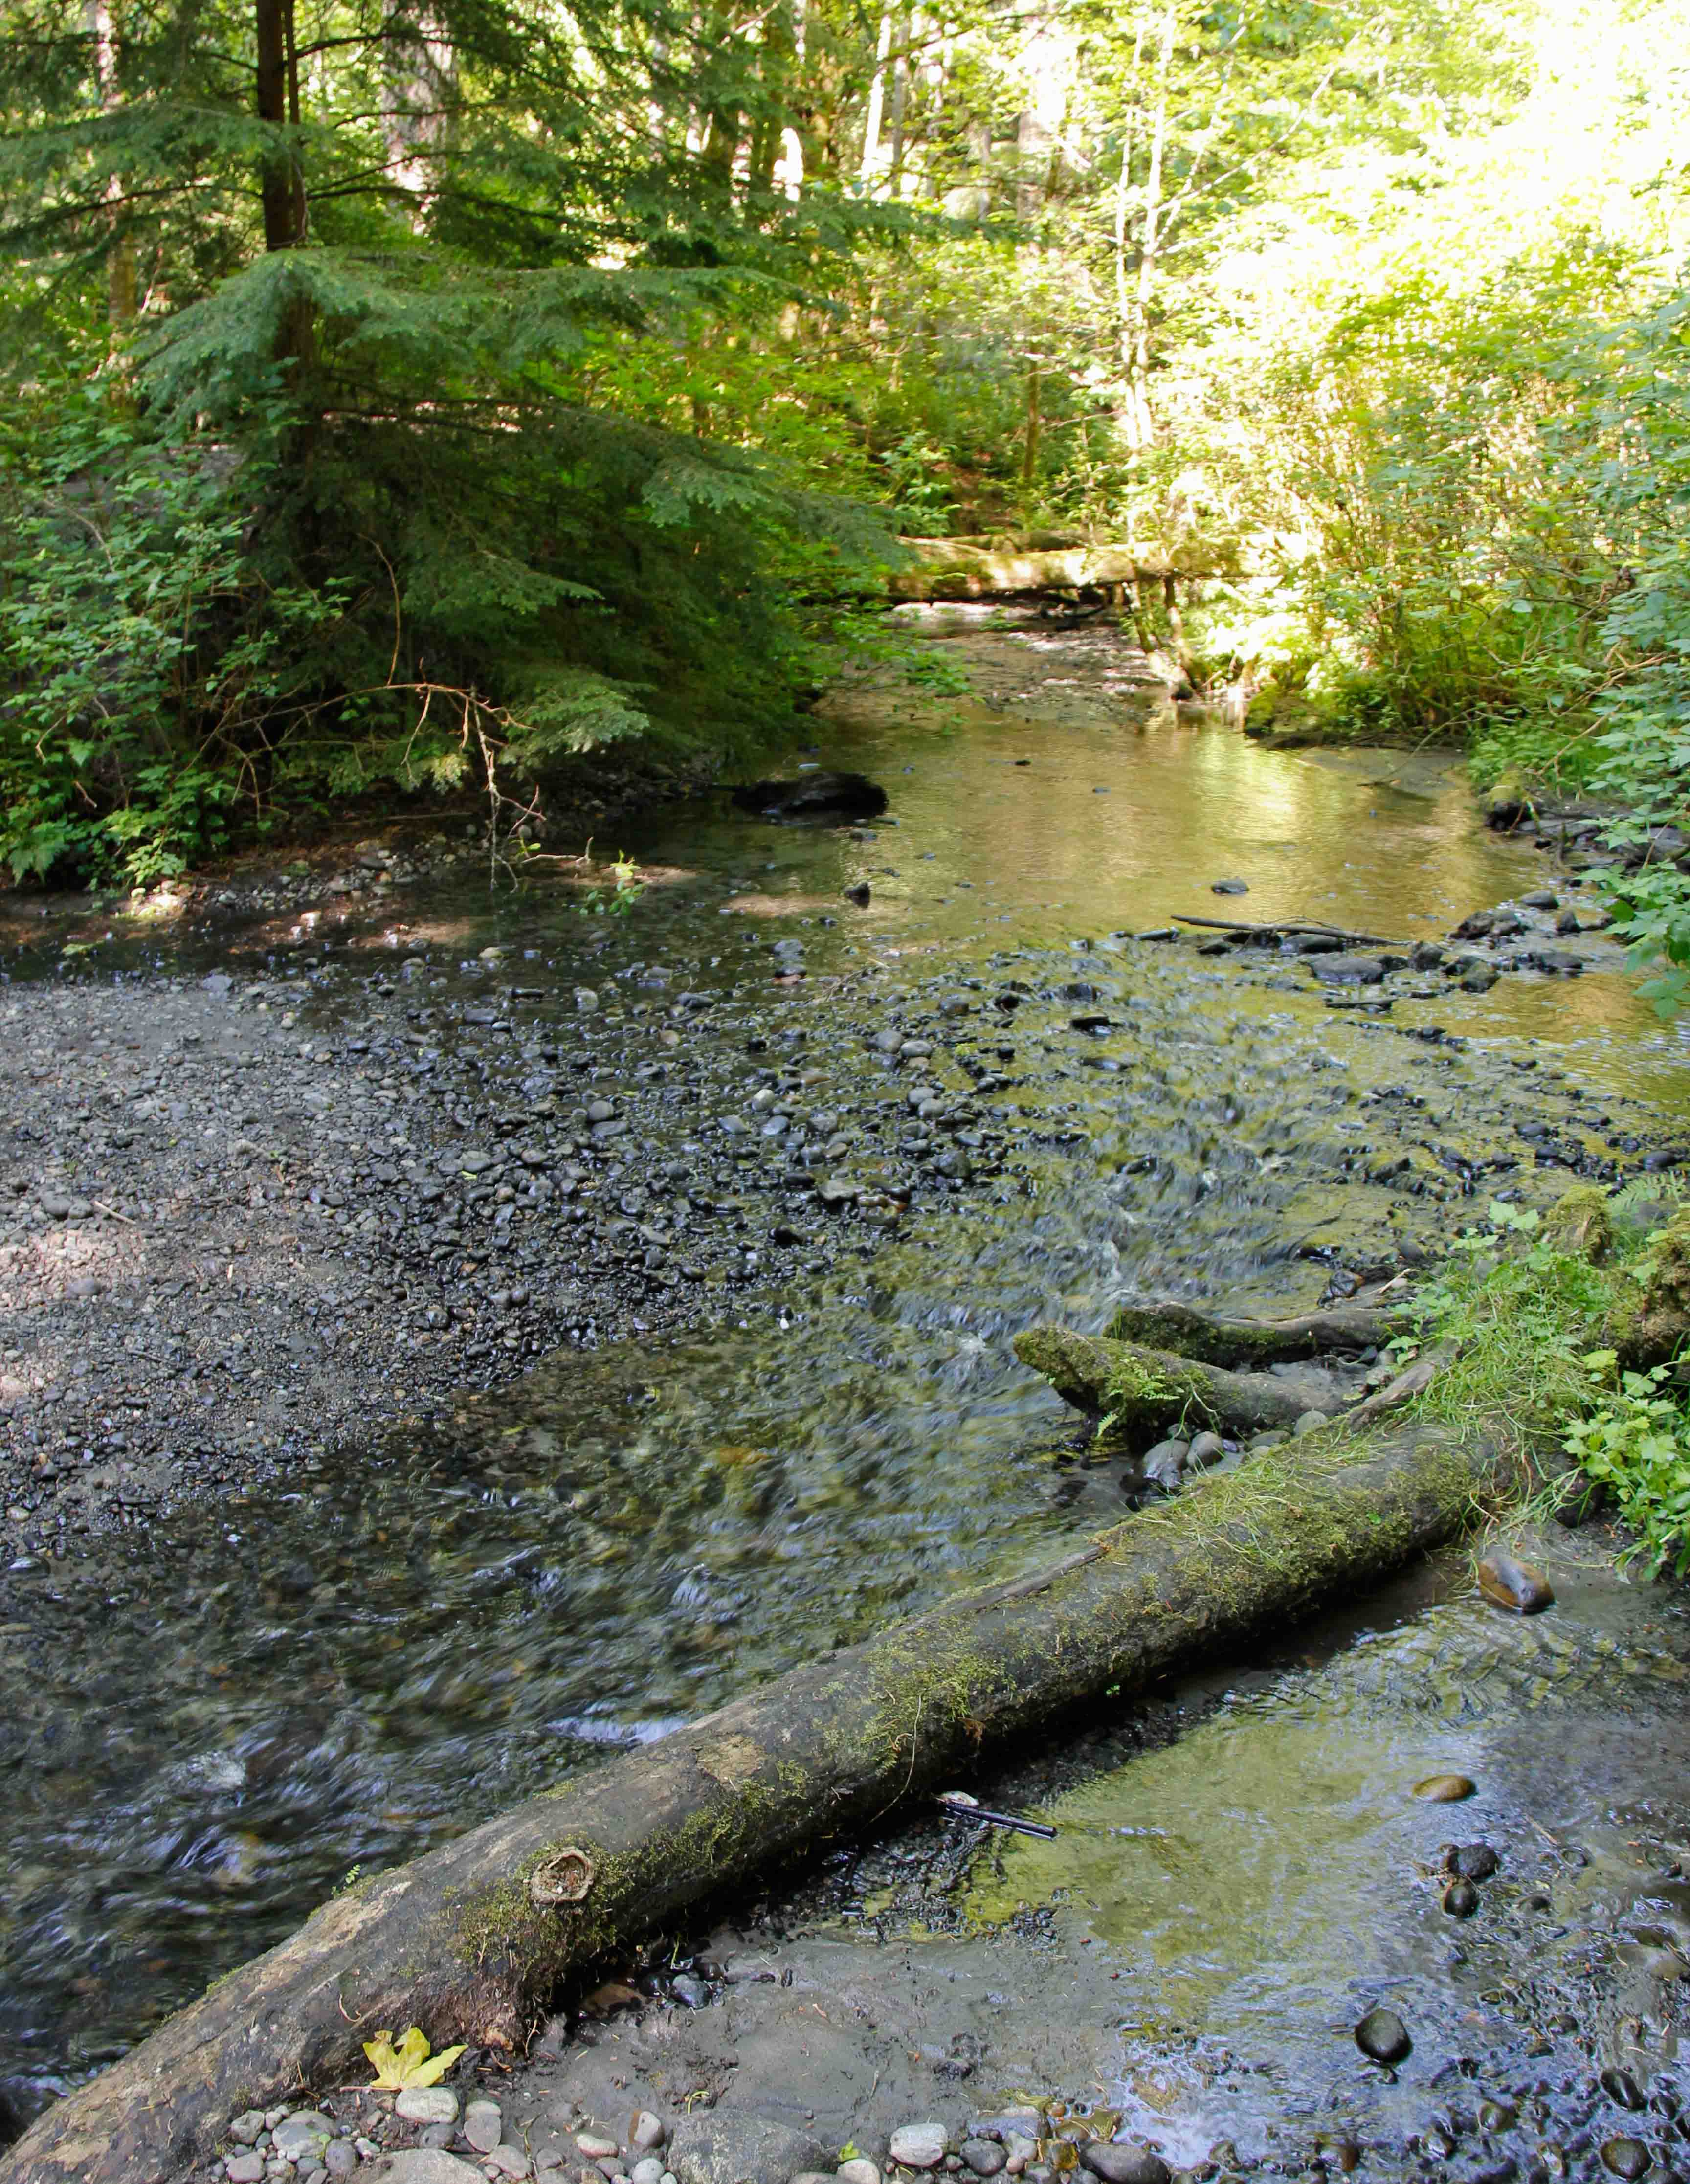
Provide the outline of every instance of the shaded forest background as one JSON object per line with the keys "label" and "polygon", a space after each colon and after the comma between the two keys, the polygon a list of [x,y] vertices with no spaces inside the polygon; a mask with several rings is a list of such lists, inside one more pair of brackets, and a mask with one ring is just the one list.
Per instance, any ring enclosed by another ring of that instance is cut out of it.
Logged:
{"label": "shaded forest background", "polygon": [[[1207,588],[1195,633],[1205,671],[1274,714],[1336,733],[1464,741],[1479,777],[1616,800],[1620,850],[1671,848],[1690,760],[1690,327],[1684,279],[1690,143],[1690,9],[1682,0],[0,0],[5,128],[0,144],[0,853],[15,876],[148,881],[377,782],[495,784],[518,798],[561,757],[629,741],[731,760],[791,721],[795,695],[885,633],[872,607],[899,533],[1023,532],[1228,546],[1244,575]],[[1621,883],[1634,928],[1675,995],[1690,944],[1684,876],[1654,853]]]}

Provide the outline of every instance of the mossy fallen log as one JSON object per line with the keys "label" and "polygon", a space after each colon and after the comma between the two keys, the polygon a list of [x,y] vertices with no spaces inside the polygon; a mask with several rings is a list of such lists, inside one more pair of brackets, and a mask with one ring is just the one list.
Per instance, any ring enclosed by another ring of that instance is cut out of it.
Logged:
{"label": "mossy fallen log", "polygon": [[1418,1426],[1354,1440],[1327,1435],[1267,1453],[1085,1543],[1050,1569],[955,1598],[865,1643],[816,1658],[662,1741],[572,1778],[416,1861],[360,1883],[321,1908],[292,1938],[231,1974],[36,2123],[0,2167],[4,2184],[172,2184],[211,2155],[229,2118],[364,2071],[360,2044],[376,2030],[418,2025],[437,2047],[460,2040],[517,2048],[561,1977],[594,1964],[700,1897],[747,1881],[785,1853],[879,1820],[902,1801],[967,1776],[980,1752],[1111,1687],[1139,1688],[1181,1662],[1368,1586],[1408,1557],[1450,1538],[1502,1485],[1498,1457],[1482,1440]]}
{"label": "mossy fallen log", "polygon": [[1176,1352],[1182,1357],[1233,1369],[1281,1362],[1297,1362],[1330,1354],[1353,1356],[1367,1349],[1382,1347],[1403,1329],[1407,1317],[1372,1307],[1342,1306],[1270,1322],[1218,1316],[1179,1301],[1121,1308],[1107,1329],[1107,1337]]}
{"label": "mossy fallen log", "polygon": [[1145,580],[1236,575],[1240,567],[1235,542],[1149,541],[1034,546],[1009,537],[1001,540],[906,538],[900,542],[912,558],[891,577],[893,595],[906,599],[963,599],[1133,586]]}
{"label": "mossy fallen log", "polygon": [[1020,1361],[1050,1380],[1058,1395],[1072,1407],[1105,1421],[1111,1434],[1125,1436],[1180,1426],[1205,1426],[1235,1435],[1291,1426],[1310,1408],[1336,1412],[1336,1402],[1267,1373],[1235,1372],[1136,1342],[1079,1334],[1065,1329],[1040,1325],[1016,1336],[1013,1347]]}

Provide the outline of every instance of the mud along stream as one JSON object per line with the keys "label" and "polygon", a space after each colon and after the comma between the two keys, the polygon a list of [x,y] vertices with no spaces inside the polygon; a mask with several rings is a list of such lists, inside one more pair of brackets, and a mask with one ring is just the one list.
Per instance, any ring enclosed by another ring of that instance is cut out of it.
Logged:
{"label": "mud along stream", "polygon": [[[916,704],[867,684],[832,701],[809,757],[882,782],[890,812],[860,827],[787,827],[694,800],[626,830],[650,885],[629,916],[584,917],[561,879],[490,897],[479,862],[374,853],[341,874],[249,876],[168,928],[70,904],[9,928],[4,1011],[14,1189],[2,1231],[9,1493],[0,1732],[8,1769],[0,1932],[0,2067],[24,2113],[113,2057],[223,1970],[276,1940],[354,1869],[390,1864],[527,1792],[991,1568],[1012,1573],[1121,1503],[1118,1475],[1079,1462],[1068,1419],[1008,1347],[1036,1317],[1096,1327],[1124,1297],[1167,1293],[1291,1310],[1425,1259],[1475,1206],[1664,1165],[1687,1134],[1686,1046],[1637,1005],[1603,934],[1553,930],[1580,888],[1530,841],[1487,835],[1441,758],[1269,753],[1174,709],[1107,633],[993,629],[961,616],[945,652],[968,663],[972,695]],[[962,1925],[1013,1929],[1079,1885],[1135,1902],[1111,1798],[1141,1807],[1202,1866],[1294,1831],[1331,1862],[1331,1900],[1299,1895],[1311,1964],[1330,1973],[1368,1914],[1356,1861],[1383,1790],[1353,1774],[1370,1741],[1396,1783],[1427,1739],[1380,1727],[1357,1691],[1424,1685],[1423,1719],[1458,1723],[1487,1641],[1432,1589],[1380,1612],[1398,1636],[1332,1637],[1319,1674],[1298,1668],[1159,1755],[1142,1788],[1080,1787],[1105,1851],[984,1856],[949,1894]],[[1664,1725],[1626,1742],[1604,1707],[1564,1709],[1553,1730],[1563,1820],[1683,1841],[1685,1627],[1669,1604],[1599,1575],[1565,1639],[1587,1692],[1615,1663]],[[1397,942],[1440,940],[1468,912],[1548,890],[1558,898],[1464,952],[1501,972],[1482,992],[1439,968],[1334,983],[1322,959],[1152,933],[1176,916],[1320,920]],[[1107,1906],[1084,1939],[1090,1981],[1121,1969],[1216,2041],[1252,2003],[1204,1957],[1207,1971]],[[1062,2060],[1113,2085],[1146,2068],[1113,2014]],[[896,1908],[897,1847],[878,1908],[872,1872],[788,1911],[813,1924]],[[1539,1691],[1525,1663],[1485,1719],[1520,1744]],[[1266,1858],[1241,1862],[1241,1915],[1286,1892]],[[1344,1780],[1310,1792],[1330,1727]]]}

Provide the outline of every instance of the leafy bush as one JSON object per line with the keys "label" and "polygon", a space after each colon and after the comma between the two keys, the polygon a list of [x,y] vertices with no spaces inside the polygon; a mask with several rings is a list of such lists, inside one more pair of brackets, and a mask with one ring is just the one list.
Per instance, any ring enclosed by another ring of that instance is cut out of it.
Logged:
{"label": "leafy bush", "polygon": [[1675,1368],[1663,1364],[1643,1373],[1619,1371],[1613,1351],[1592,1351],[1582,1360],[1600,1394],[1589,1414],[1568,1424],[1562,1446],[1593,1485],[1604,1490],[1635,1538],[1628,1554],[1642,1560],[1652,1576],[1670,1569],[1680,1578],[1690,1574],[1690,1412],[1682,1396],[1670,1391]]}

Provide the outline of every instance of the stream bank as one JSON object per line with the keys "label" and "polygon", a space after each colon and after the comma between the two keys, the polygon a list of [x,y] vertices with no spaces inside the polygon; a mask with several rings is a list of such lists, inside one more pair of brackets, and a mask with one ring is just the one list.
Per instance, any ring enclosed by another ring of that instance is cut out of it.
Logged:
{"label": "stream bank", "polygon": [[[354,1867],[376,1871],[786,1665],[992,1570],[1024,1568],[1121,1499],[1117,1479],[1074,1463],[1068,1424],[1011,1357],[1012,1334],[1040,1317],[1100,1326],[1122,1300],[1171,1290],[1292,1311],[1432,1256],[1477,1198],[1555,1196],[1573,1173],[1617,1178],[1673,1153],[1684,1109],[1676,1035],[1649,1028],[1601,933],[1578,936],[1581,977],[1525,964],[1579,894],[1537,854],[1481,833],[1458,785],[1405,772],[1398,753],[1319,768],[1174,716],[1103,632],[951,638],[983,655],[969,700],[841,699],[817,754],[885,782],[895,823],[839,832],[772,828],[715,805],[653,818],[630,843],[652,883],[632,916],[585,920],[561,887],[489,903],[478,871],[310,900],[259,886],[195,929],[130,934],[81,909],[8,961],[6,1068],[28,1136],[14,1137],[13,1302],[11,1443],[7,1737],[13,1775],[3,2043],[20,2106],[123,2052],[165,2010],[289,1929]],[[1319,917],[1390,940],[1441,942],[1471,912],[1544,889],[1559,902],[1469,946],[1498,971],[1488,992],[1409,968],[1333,987],[1308,961],[1211,939],[1150,939],[1175,913]],[[435,1413],[385,1438],[379,1418]]]}

